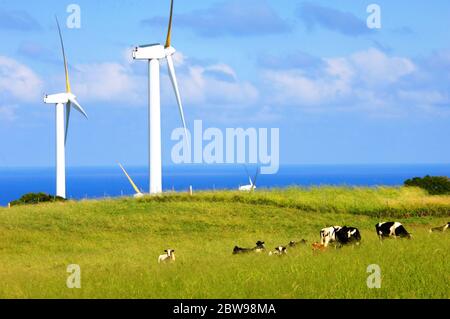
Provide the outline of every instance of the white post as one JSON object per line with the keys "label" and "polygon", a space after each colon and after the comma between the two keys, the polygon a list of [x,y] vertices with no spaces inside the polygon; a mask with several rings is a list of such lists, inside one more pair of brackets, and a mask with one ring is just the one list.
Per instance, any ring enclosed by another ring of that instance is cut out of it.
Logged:
{"label": "white post", "polygon": [[150,194],[157,194],[162,193],[162,169],[161,146],[161,122],[160,99],[160,71],[159,60],[155,59],[149,60],[149,190]]}
{"label": "white post", "polygon": [[61,102],[56,105],[56,196],[66,198],[65,165],[65,132],[64,123],[65,121],[64,106]]}

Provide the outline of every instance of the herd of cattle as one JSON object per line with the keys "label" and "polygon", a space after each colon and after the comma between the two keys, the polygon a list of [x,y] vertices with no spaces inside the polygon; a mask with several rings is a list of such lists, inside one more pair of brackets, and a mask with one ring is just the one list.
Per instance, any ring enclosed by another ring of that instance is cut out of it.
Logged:
{"label": "herd of cattle", "polygon": [[[320,243],[317,242],[312,244],[313,251],[325,250],[331,243],[336,247],[341,247],[347,245],[359,245],[361,241],[361,235],[359,230],[355,227],[341,226],[330,226],[332,227],[323,228],[320,232]],[[402,224],[398,222],[383,222],[375,225],[376,233],[380,240],[387,238],[406,238],[411,239],[412,235],[408,232]],[[253,252],[264,252],[266,249],[263,241],[257,241],[255,248],[243,248],[235,246],[233,250],[233,254],[237,254]],[[286,246],[277,246],[274,250],[269,252],[269,255],[286,255],[288,247],[293,247],[299,244],[307,244],[306,240],[303,239],[299,242],[292,241]],[[430,229],[430,232],[445,232],[450,226],[450,222],[442,226]]]}
{"label": "herd of cattle", "polygon": [[[320,243],[317,242],[312,244],[313,251],[321,251],[326,249],[331,243],[336,247],[340,247],[351,244],[355,245],[359,245],[361,241],[361,235],[359,230],[354,227],[342,226],[330,226],[332,227],[323,228],[320,232]],[[387,238],[406,238],[411,239],[412,235],[408,232],[402,224],[398,222],[383,222],[375,225],[377,235],[381,240]],[[233,254],[256,253],[266,252],[265,242],[259,240],[254,248],[244,248],[235,246],[233,250]],[[277,246],[273,251],[269,251],[269,255],[286,255],[288,247],[294,247],[298,245],[306,245],[307,241],[303,239],[300,241],[291,241],[287,246]],[[171,262],[175,261],[175,250],[171,249],[166,249],[163,254],[158,257],[158,263],[171,261]],[[450,222],[440,227],[431,228],[429,232],[444,232],[448,230],[450,226]]]}

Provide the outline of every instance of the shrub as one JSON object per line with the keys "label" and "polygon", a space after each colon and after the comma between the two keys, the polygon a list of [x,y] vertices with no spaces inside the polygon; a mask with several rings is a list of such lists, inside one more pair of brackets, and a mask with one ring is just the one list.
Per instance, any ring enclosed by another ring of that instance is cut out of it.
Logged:
{"label": "shrub", "polygon": [[36,204],[47,202],[50,202],[65,201],[65,199],[61,197],[49,195],[41,192],[42,193],[29,193],[24,195],[19,199],[10,203],[11,206],[23,205]]}
{"label": "shrub", "polygon": [[440,176],[428,176],[428,175],[422,178],[416,177],[405,181],[405,186],[414,187],[419,187],[426,190],[431,195],[441,195],[450,194],[450,180],[448,177]]}

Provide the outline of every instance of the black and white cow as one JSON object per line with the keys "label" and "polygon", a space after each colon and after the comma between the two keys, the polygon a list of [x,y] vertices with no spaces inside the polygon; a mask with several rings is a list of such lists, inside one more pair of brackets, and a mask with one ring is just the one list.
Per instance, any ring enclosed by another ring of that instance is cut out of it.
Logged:
{"label": "black and white cow", "polygon": [[401,223],[397,222],[382,222],[384,223],[379,223],[375,225],[377,234],[378,235],[380,239],[392,237],[395,238],[401,237],[399,238],[406,238],[410,239],[411,238],[411,234],[407,231]]}
{"label": "black and white cow", "polygon": [[261,253],[259,252],[264,252],[265,250],[266,249],[263,241],[259,241],[255,244],[257,245],[253,248],[243,248],[236,246],[235,246],[233,250],[233,254],[238,254],[254,252]]}
{"label": "black and white cow", "polygon": [[280,255],[278,256],[286,255],[287,253],[287,248],[284,246],[277,246],[279,247],[275,247],[274,251],[270,251],[269,253],[270,257],[272,255]]}
{"label": "black and white cow", "polygon": [[448,222],[448,223],[442,226],[433,228],[430,229],[430,232],[444,232],[448,230],[450,226],[450,222]]}
{"label": "black and white cow", "polygon": [[340,230],[343,227],[339,226],[333,226],[329,227],[321,229],[320,234],[321,240],[320,244],[326,247],[331,243],[335,242],[336,240],[336,232]]}
{"label": "black and white cow", "polygon": [[360,233],[358,229],[354,227],[350,227],[344,226],[336,232],[336,241],[341,245],[354,244],[359,245],[361,241],[361,237]]}
{"label": "black and white cow", "polygon": [[262,241],[258,241],[257,240],[256,245],[253,249],[254,251],[258,253],[263,252],[266,250],[265,245],[266,244]]}
{"label": "black and white cow", "polygon": [[350,244],[359,244],[361,240],[361,236],[359,230],[354,227],[342,226],[344,227],[338,226],[331,226],[333,227],[328,227],[321,230],[320,234],[321,236],[321,240],[320,244],[326,247],[331,243],[336,243],[340,246]]}

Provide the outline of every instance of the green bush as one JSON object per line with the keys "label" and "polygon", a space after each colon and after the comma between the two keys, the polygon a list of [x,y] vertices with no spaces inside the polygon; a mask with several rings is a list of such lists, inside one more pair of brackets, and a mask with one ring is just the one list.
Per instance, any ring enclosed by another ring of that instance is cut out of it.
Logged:
{"label": "green bush", "polygon": [[50,202],[65,201],[65,199],[61,197],[49,195],[41,192],[42,193],[29,193],[24,195],[19,199],[10,203],[11,206],[23,205],[36,204],[47,202]]}
{"label": "green bush", "polygon": [[428,175],[422,178],[416,177],[405,181],[405,186],[414,187],[419,187],[426,190],[431,195],[441,195],[450,194],[450,178],[443,176],[428,176]]}

